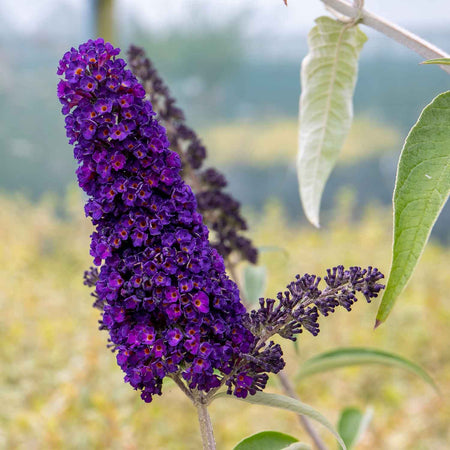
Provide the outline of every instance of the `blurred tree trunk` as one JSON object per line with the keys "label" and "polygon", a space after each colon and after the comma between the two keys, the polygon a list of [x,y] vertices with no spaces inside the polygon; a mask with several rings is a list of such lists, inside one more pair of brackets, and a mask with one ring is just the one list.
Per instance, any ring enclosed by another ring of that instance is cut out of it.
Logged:
{"label": "blurred tree trunk", "polygon": [[113,42],[114,38],[114,0],[94,0],[95,31],[98,37],[102,37],[107,42]]}

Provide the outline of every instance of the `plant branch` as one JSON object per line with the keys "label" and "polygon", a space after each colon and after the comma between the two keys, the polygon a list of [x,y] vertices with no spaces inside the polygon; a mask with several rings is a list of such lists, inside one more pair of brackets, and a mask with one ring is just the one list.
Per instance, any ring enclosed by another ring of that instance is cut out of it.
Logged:
{"label": "plant branch", "polygon": [[[313,427],[310,422],[304,415],[298,414],[298,418],[300,423],[305,430],[309,435],[314,443],[314,444],[318,450],[327,450],[327,448]],[[299,400],[299,398],[294,389],[288,376],[282,371],[277,374],[283,389],[288,396],[294,399]]]}
{"label": "plant branch", "polygon": [[[356,7],[344,0],[321,0],[325,5],[342,14],[350,18],[359,18],[359,22],[376,30],[388,37],[394,40],[417,53],[425,59],[442,58],[448,58],[450,55],[436,46],[403,28],[362,8]],[[440,65],[441,69],[450,74],[450,66],[444,66]]]}
{"label": "plant branch", "polygon": [[211,420],[209,414],[207,410],[207,405],[201,401],[197,401],[196,404],[201,434],[203,445],[203,450],[215,450],[216,446],[213,431]]}
{"label": "plant branch", "polygon": [[185,394],[186,396],[192,400],[193,400],[193,397],[191,392],[180,378],[178,374],[174,374],[170,376]]}

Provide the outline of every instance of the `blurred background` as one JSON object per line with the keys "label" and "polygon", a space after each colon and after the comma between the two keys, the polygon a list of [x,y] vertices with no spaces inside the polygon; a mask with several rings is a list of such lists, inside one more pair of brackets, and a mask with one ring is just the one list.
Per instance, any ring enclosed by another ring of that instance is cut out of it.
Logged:
{"label": "blurred background", "polygon": [[[420,57],[364,27],[370,39],[363,48],[355,97],[355,120],[340,161],[327,186],[323,201],[322,230],[315,230],[306,223],[299,202],[295,167],[300,63],[307,51],[306,35],[316,17],[327,13],[319,0],[290,0],[288,9],[281,0],[115,0],[99,15],[100,2],[92,0],[0,0],[0,316],[0,448],[53,449],[196,449],[200,446],[195,414],[186,414],[191,405],[169,384],[165,396],[146,406],[126,384],[112,354],[105,348],[106,334],[97,330],[98,314],[92,308],[88,289],[82,286],[82,273],[90,264],[88,245],[91,228],[83,213],[83,199],[76,186],[75,163],[64,133],[64,123],[56,96],[56,66],[66,50],[98,35],[99,25],[123,51],[132,43],[143,46],[209,150],[207,165],[217,166],[228,176],[229,190],[242,204],[251,226],[248,234],[258,247],[273,249],[261,253],[261,261],[269,270],[267,296],[273,296],[299,272],[324,274],[326,268],[337,264],[378,266],[385,273],[389,272],[392,222],[390,205],[396,167],[403,140],[424,106],[438,93],[448,89],[450,78],[436,66],[419,66]],[[293,377],[302,359],[337,346],[366,345],[397,352],[425,366],[443,390],[442,398],[409,374],[375,367],[347,369],[303,381],[296,387],[301,398],[336,422],[340,408],[351,405],[375,407],[374,421],[358,449],[446,449],[450,442],[450,356],[448,351],[450,310],[448,264],[450,253],[450,209],[447,205],[438,221],[429,245],[411,283],[387,323],[373,333],[376,305],[357,304],[351,313],[341,312],[323,320],[319,337],[301,336],[298,355],[287,344],[288,370]],[[219,448],[228,448],[247,435],[265,429],[281,430],[307,440],[292,414],[222,401],[211,406]],[[450,11],[447,0],[411,1],[366,0],[366,8],[406,27],[450,52]],[[269,389],[279,390],[275,379]]]}

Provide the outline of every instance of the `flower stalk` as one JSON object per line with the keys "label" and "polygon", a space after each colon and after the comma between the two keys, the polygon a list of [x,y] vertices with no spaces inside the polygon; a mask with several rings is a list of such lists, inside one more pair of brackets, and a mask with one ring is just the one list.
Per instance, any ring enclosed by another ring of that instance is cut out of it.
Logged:
{"label": "flower stalk", "polygon": [[197,410],[199,424],[202,440],[203,446],[203,450],[216,450],[216,445],[213,430],[211,419],[207,409],[207,405],[199,399],[195,403]]}
{"label": "flower stalk", "polygon": [[[299,414],[297,416],[299,421],[301,425],[310,437],[314,444],[317,450],[326,450],[328,449],[306,416]],[[294,389],[294,388],[289,378],[284,371],[278,372],[278,377],[282,386],[284,392],[290,397],[297,400],[300,400]]]}

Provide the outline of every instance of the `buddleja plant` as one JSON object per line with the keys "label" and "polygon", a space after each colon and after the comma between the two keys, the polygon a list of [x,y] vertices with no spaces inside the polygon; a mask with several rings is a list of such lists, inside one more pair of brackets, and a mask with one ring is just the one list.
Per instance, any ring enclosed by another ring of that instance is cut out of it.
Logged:
{"label": "buddleja plant", "polygon": [[[326,448],[305,415],[329,428],[344,449],[354,443],[357,429],[346,433],[346,424],[355,422],[355,411],[345,410],[339,428],[346,441],[321,414],[298,400],[291,382],[281,372],[285,364],[281,346],[272,340],[276,335],[294,341],[304,329],[317,336],[319,315],[326,316],[340,306],[350,311],[359,293],[369,302],[385,287],[379,281],[384,277],[377,269],[339,266],[327,270],[324,287],[320,287],[321,278],[307,274],[297,277],[274,299],[260,299],[258,308],[249,311],[244,304],[240,289],[227,275],[226,266],[236,281],[235,268],[240,261],[257,262],[257,249],[241,233],[247,226],[239,211],[239,203],[223,191],[226,179],[215,169],[201,169],[207,152],[195,133],[184,122],[184,116],[150,62],[139,48],[132,47],[129,52],[131,72],[119,56],[120,50],[98,38],[67,52],[59,63],[58,74],[63,77],[58,86],[58,94],[66,120],[66,132],[79,164],[77,175],[80,186],[89,197],[84,210],[95,227],[91,243],[91,254],[97,267],[85,272],[85,283],[94,288],[95,306],[101,310],[100,329],[108,330],[110,345],[125,376],[124,380],[140,393],[146,403],[162,393],[164,379],[171,378],[192,401],[197,410],[204,449],[215,449],[213,430],[207,407],[217,398],[235,398],[258,404],[286,409],[299,413],[301,421],[317,448]],[[342,349],[336,353],[320,355],[303,365],[304,375],[362,361],[401,365],[415,372],[427,381],[432,381],[419,367],[397,356],[366,349]],[[253,436],[237,445],[236,449],[263,448],[306,448],[294,438],[273,431]],[[264,392],[269,374],[277,374],[288,397]],[[358,430],[365,419],[357,414]]]}

